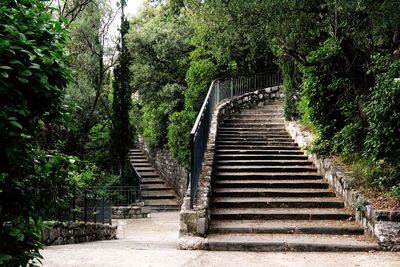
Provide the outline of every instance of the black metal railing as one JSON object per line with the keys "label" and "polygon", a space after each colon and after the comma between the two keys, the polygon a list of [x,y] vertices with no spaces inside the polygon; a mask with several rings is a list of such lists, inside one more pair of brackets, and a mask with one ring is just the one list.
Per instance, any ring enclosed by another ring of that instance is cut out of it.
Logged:
{"label": "black metal railing", "polygon": [[191,162],[190,185],[190,208],[192,209],[197,191],[198,181],[201,171],[202,164],[206,148],[210,126],[214,109],[218,103],[225,99],[256,90],[280,85],[282,82],[282,78],[280,73],[273,73],[271,74],[266,74],[256,75],[249,77],[243,77],[234,79],[222,80],[218,79],[213,81],[210,86],[202,106],[198,114],[190,135]]}
{"label": "black metal railing", "polygon": [[82,190],[80,196],[76,197],[76,201],[74,205],[75,216],[73,221],[77,220],[85,222],[104,223],[111,223],[112,215],[112,207],[117,206],[127,206],[136,204],[142,202],[142,197],[140,187],[134,186],[113,186],[109,187],[88,187]]}
{"label": "black metal railing", "polygon": [[134,166],[127,160],[125,175],[127,175],[130,185],[128,186],[114,186],[104,185],[81,188],[64,184],[60,184],[43,191],[37,191],[36,197],[41,201],[46,198],[47,203],[51,203],[50,208],[42,211],[42,215],[45,220],[72,221],[78,221],[100,223],[111,223],[112,211],[112,206],[126,206],[134,204],[142,204],[143,200],[142,196],[141,177]]}

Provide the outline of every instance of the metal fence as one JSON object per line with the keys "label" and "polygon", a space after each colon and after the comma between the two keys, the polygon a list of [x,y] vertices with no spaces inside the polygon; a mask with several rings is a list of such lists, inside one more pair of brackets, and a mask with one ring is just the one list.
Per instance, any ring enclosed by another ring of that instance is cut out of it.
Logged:
{"label": "metal fence", "polygon": [[190,208],[192,208],[197,191],[198,180],[201,172],[201,168],[207,143],[213,110],[220,101],[234,96],[239,95],[256,90],[279,85],[282,83],[282,78],[280,73],[273,73],[271,74],[264,74],[225,80],[214,80],[209,88],[208,92],[190,134],[191,163],[190,184],[191,182],[190,199]]}
{"label": "metal fence", "polygon": [[73,207],[75,217],[72,220],[79,220],[84,222],[105,223],[111,224],[112,214],[112,206],[128,206],[142,201],[142,197],[140,187],[134,186],[114,186],[106,188],[98,187],[85,188],[77,198],[75,198],[74,209]]}
{"label": "metal fence", "polygon": [[[141,177],[133,165],[129,162],[126,166],[126,175],[128,176],[132,186],[99,186],[71,189],[71,187],[66,185],[62,186],[60,185],[45,191],[46,197],[52,204],[52,208],[44,211],[44,217],[48,220],[71,221],[78,221],[100,223],[107,223],[111,224],[112,212],[112,206],[126,206],[142,202]],[[40,192],[37,197],[40,197]]]}

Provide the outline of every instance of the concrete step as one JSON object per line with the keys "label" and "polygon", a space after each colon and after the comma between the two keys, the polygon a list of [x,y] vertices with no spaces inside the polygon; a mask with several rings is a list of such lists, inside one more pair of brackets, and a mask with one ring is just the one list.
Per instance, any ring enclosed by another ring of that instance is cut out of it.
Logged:
{"label": "concrete step", "polygon": [[215,181],[215,187],[218,188],[251,188],[269,188],[292,189],[296,188],[325,189],[330,188],[327,182],[321,179],[319,180],[304,180],[300,179],[286,180],[243,180],[233,180],[227,179],[225,180],[219,180]]}
{"label": "concrete step", "polygon": [[163,180],[159,178],[143,178],[142,176],[141,184],[143,185],[147,185],[145,186],[152,184],[165,184],[164,180]]}
{"label": "concrete step", "polygon": [[262,251],[266,252],[271,251],[333,251],[341,252],[348,251],[368,251],[379,250],[379,246],[375,243],[357,235],[348,236],[338,235],[310,235],[294,234],[290,235],[276,234],[269,235],[261,234],[212,234],[208,236],[208,250],[241,251]]}
{"label": "concrete step", "polygon": [[233,114],[228,118],[231,119],[282,119],[283,117],[283,112],[274,112],[272,113],[267,113],[269,114],[261,113],[237,113]]}
{"label": "concrete step", "polygon": [[278,129],[285,129],[285,124],[283,123],[263,122],[253,123],[245,122],[244,120],[243,122],[235,123],[225,123],[220,126],[220,128],[227,128],[232,129],[230,128],[239,129],[245,128],[243,129],[269,129],[273,128]]}
{"label": "concrete step", "polygon": [[294,142],[290,140],[281,141],[283,140],[278,141],[258,140],[244,140],[246,139],[238,140],[228,140],[224,139],[222,140],[217,140],[217,146],[234,146],[238,147],[243,146],[261,146],[270,145],[274,146],[278,145],[285,146],[289,146],[298,147],[297,143]]}
{"label": "concrete step", "polygon": [[267,208],[219,208],[211,210],[211,219],[214,220],[350,220],[353,218],[351,213],[345,209],[331,208],[310,209],[292,208],[281,209]]}
{"label": "concrete step", "polygon": [[307,160],[256,160],[252,159],[247,161],[239,160],[217,160],[216,162],[216,166],[234,166],[243,165],[272,166],[312,166],[312,162]]}
{"label": "concrete step", "polygon": [[146,159],[133,159],[135,160],[131,159],[130,162],[132,162],[134,164],[140,163],[144,164],[148,164],[148,160]]}
{"label": "concrete step", "polygon": [[130,161],[132,162],[136,162],[138,160],[148,160],[145,155],[132,155],[128,156]]}
{"label": "concrete step", "polygon": [[137,171],[140,173],[150,172],[154,172],[156,171],[154,167],[150,166],[151,167],[143,166],[135,166]]}
{"label": "concrete step", "polygon": [[166,186],[164,182],[162,183],[156,183],[148,185],[144,185],[141,187],[142,191],[157,191],[168,190],[172,190],[172,188],[168,186]]}
{"label": "concrete step", "polygon": [[326,221],[322,220],[318,221],[276,221],[254,220],[229,221],[225,220],[216,220],[211,223],[210,229],[211,233],[252,233],[275,234],[314,234],[337,235],[364,235],[364,230],[355,221]]}
{"label": "concrete step", "polygon": [[145,178],[155,178],[159,177],[159,174],[155,172],[144,172],[138,171],[138,172],[142,178],[142,179]]}
{"label": "concrete step", "polygon": [[284,123],[284,119],[282,118],[276,117],[272,118],[268,117],[257,117],[255,118],[243,117],[235,116],[237,117],[232,117],[224,120],[224,124],[230,124],[249,123],[265,123],[263,124],[270,123]]}
{"label": "concrete step", "polygon": [[228,144],[230,145],[224,144],[217,144],[216,148],[218,149],[216,150],[234,149],[234,150],[238,149],[243,150],[276,150],[299,150],[298,146],[294,144],[288,144],[284,145],[280,144],[273,144],[259,145],[261,144],[254,145],[242,143],[243,144]]}
{"label": "concrete step", "polygon": [[219,154],[217,150],[217,152],[215,156],[219,160],[252,160],[256,159],[261,160],[308,160],[307,156],[303,154],[250,154],[231,154],[233,153]]}
{"label": "concrete step", "polygon": [[294,150],[289,148],[283,149],[278,149],[283,147],[277,147],[271,146],[267,149],[254,150],[250,149],[218,149],[217,152],[218,155],[223,154],[251,154],[272,155],[278,155],[282,154],[289,155],[304,155],[304,152],[299,150]]}
{"label": "concrete step", "polygon": [[248,114],[252,115],[257,114],[278,114],[283,115],[283,113],[284,111],[282,106],[278,106],[272,105],[274,106],[264,106],[263,108],[259,108],[245,109],[241,110],[239,114]]}
{"label": "concrete step", "polygon": [[133,162],[131,160],[131,162],[134,166],[136,168],[140,168],[144,167],[148,168],[153,167],[147,162],[135,162],[137,161]]}
{"label": "concrete step", "polygon": [[215,209],[224,208],[280,208],[284,209],[289,208],[300,208],[302,209],[307,208],[311,209],[330,208],[344,208],[344,204],[337,198],[302,198],[298,197],[294,198],[274,197],[213,197],[213,206]]}
{"label": "concrete step", "polygon": [[218,132],[225,133],[235,133],[239,134],[248,133],[263,135],[274,134],[287,134],[287,130],[283,127],[265,128],[257,128],[233,127],[229,127],[221,126],[218,128]]}
{"label": "concrete step", "polygon": [[335,197],[335,193],[330,190],[323,189],[303,188],[257,188],[235,188],[225,187],[215,187],[213,194],[214,197],[289,197],[293,198],[316,197]]}
{"label": "concrete step", "polygon": [[239,139],[252,140],[250,139],[257,140],[274,140],[278,139],[289,140],[294,141],[288,133],[269,133],[267,136],[265,133],[249,132],[236,132],[232,131],[234,132],[227,132],[229,133],[222,132],[218,132],[217,139],[218,140],[227,140],[241,138]]}
{"label": "concrete step", "polygon": [[128,155],[128,157],[139,156],[145,156],[145,154],[141,152],[142,153],[136,152],[134,153],[128,153],[127,157]]}
{"label": "concrete step", "polygon": [[152,199],[148,200],[145,200],[145,205],[150,207],[153,213],[154,212],[172,211],[176,211],[180,210],[180,204],[177,200],[173,199]]}
{"label": "concrete step", "polygon": [[142,191],[142,198],[146,200],[151,199],[173,199],[176,197],[172,190],[146,190]]}
{"label": "concrete step", "polygon": [[316,167],[310,166],[268,166],[252,165],[252,163],[247,161],[247,165],[238,165],[220,166],[218,165],[214,168],[219,172],[239,172],[237,173],[244,172],[259,172],[266,173],[271,172],[275,173],[279,172],[290,173],[297,173],[301,172],[301,173],[305,172],[310,173],[316,173],[317,171]]}
{"label": "concrete step", "polygon": [[243,180],[247,182],[246,180],[260,180],[267,181],[276,180],[274,181],[281,180],[320,180],[322,177],[318,173],[314,172],[291,173],[287,172],[249,172],[251,171],[245,172],[246,171],[238,172],[228,172],[226,170],[222,171],[216,171],[215,176],[216,180]]}

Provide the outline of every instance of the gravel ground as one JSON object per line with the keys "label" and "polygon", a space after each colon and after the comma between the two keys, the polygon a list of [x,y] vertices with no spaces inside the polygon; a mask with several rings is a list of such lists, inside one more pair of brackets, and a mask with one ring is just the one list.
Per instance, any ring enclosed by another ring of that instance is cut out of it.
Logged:
{"label": "gravel ground", "polygon": [[379,252],[361,253],[303,253],[287,252],[283,253],[275,252],[223,252],[201,251],[182,251],[175,249],[178,238],[179,213],[175,212],[151,213],[151,218],[122,220],[115,220],[118,225],[118,240],[96,242],[68,245],[46,247],[42,252],[44,266],[145,266],[208,266],[244,266],[248,267],[257,266],[272,266],[276,267],[287,266],[305,267],[318,266],[365,266],[400,267],[400,253]]}

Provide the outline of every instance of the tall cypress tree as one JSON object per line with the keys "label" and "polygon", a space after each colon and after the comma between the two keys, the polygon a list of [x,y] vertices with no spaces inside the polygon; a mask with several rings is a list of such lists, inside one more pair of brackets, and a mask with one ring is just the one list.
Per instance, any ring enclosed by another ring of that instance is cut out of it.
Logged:
{"label": "tall cypress tree", "polygon": [[129,68],[130,62],[130,55],[124,39],[129,30],[129,23],[124,14],[124,8],[126,5],[126,0],[121,0],[121,15],[120,38],[120,43],[118,47],[119,53],[118,63],[114,71],[113,94],[113,117],[111,139],[111,153],[113,157],[116,169],[119,171],[121,181],[121,185],[128,185],[132,183],[127,179],[125,161],[126,163],[126,158],[132,138],[132,133],[129,121],[129,111],[131,107],[131,97],[132,91],[130,85],[130,72]]}

